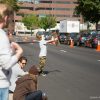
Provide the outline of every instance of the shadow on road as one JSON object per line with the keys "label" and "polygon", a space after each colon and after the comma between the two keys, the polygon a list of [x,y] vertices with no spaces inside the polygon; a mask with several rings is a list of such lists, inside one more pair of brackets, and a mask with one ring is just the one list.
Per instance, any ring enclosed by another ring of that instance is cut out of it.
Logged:
{"label": "shadow on road", "polygon": [[58,72],[62,72],[59,70],[52,70],[50,71],[44,71],[45,74],[53,73]]}

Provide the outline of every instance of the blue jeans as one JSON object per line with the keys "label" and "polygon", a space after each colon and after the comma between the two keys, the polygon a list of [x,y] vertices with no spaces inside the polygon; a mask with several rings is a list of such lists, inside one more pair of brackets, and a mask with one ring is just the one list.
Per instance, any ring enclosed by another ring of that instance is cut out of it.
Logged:
{"label": "blue jeans", "polygon": [[8,90],[10,89],[6,88],[0,88],[0,100],[8,100],[8,93],[9,95]]}

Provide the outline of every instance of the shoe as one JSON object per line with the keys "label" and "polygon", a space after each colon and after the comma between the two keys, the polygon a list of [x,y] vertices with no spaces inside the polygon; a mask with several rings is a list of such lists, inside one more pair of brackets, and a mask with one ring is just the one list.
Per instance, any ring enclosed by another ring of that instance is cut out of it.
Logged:
{"label": "shoe", "polygon": [[48,100],[48,98],[46,94],[47,93],[42,93],[42,100]]}
{"label": "shoe", "polygon": [[39,76],[42,72],[42,70],[39,70]]}
{"label": "shoe", "polygon": [[41,76],[45,76],[47,75],[43,72],[41,72],[40,74]]}
{"label": "shoe", "polygon": [[40,76],[46,76],[46,73],[42,70],[40,70],[39,73]]}

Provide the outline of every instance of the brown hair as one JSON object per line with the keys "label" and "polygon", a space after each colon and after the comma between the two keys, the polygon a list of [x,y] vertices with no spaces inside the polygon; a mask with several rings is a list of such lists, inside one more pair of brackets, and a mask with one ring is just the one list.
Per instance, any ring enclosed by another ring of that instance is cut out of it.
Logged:
{"label": "brown hair", "polygon": [[36,34],[37,41],[38,39],[40,41],[42,38],[43,37],[39,34]]}
{"label": "brown hair", "polygon": [[9,6],[5,4],[1,3],[0,6],[0,23],[2,21],[5,16],[10,16],[13,12],[13,11],[10,6]]}
{"label": "brown hair", "polygon": [[29,74],[38,75],[39,75],[39,72],[36,66],[34,64],[29,70]]}
{"label": "brown hair", "polygon": [[22,62],[24,59],[27,63],[27,58],[23,56],[21,56],[18,61],[18,62]]}

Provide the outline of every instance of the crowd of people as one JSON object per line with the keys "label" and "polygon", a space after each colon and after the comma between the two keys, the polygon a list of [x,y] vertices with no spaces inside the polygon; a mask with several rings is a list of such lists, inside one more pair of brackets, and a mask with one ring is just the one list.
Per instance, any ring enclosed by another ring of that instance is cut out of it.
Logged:
{"label": "crowd of people", "polygon": [[21,46],[17,43],[15,42],[11,42],[10,37],[9,39],[9,34],[6,34],[8,33],[4,31],[5,26],[7,28],[8,25],[11,19],[10,20],[10,16],[13,12],[10,7],[5,4],[0,4],[0,100],[8,100],[9,96],[9,93],[13,94],[13,100],[45,100],[49,99],[47,97],[43,91],[38,89],[37,87],[38,81],[37,82],[39,74],[40,75],[44,75],[45,77],[44,68],[46,62],[47,48],[46,44],[54,41],[58,39],[52,40],[54,39],[46,41],[43,34],[37,34],[36,36],[37,40],[39,43],[40,48],[39,61],[39,67],[38,67],[34,65],[28,70],[30,71],[25,72],[23,69],[27,63],[27,58],[23,56],[23,50]]}

